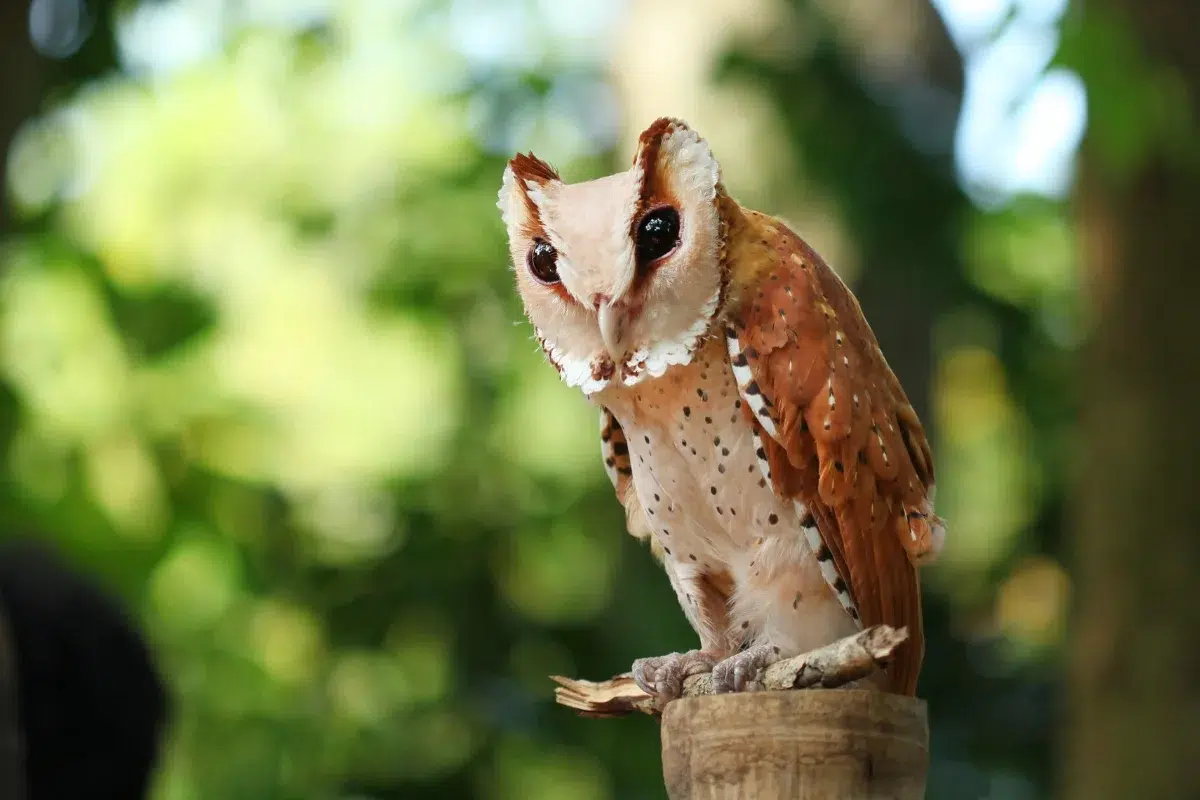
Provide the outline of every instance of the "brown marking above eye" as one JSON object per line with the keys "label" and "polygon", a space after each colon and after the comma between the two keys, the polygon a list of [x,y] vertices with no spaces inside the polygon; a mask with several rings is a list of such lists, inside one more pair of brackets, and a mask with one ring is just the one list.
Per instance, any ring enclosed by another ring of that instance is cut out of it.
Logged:
{"label": "brown marking above eye", "polygon": [[636,243],[639,229],[648,212],[665,205],[677,205],[676,200],[670,193],[668,183],[660,172],[659,158],[664,139],[683,124],[679,121],[668,117],[656,119],[639,137],[639,144],[634,161],[641,175],[641,183],[631,229],[629,233]]}
{"label": "brown marking above eye", "polygon": [[655,183],[654,179],[660,150],[663,139],[669,134],[676,124],[674,119],[664,117],[656,120],[640,135],[635,161],[641,171],[643,183],[639,197],[638,211],[643,212],[648,207]]}
{"label": "brown marking above eye", "polygon": [[527,253],[526,261],[530,274],[539,282],[546,285],[558,284],[560,280],[557,267],[558,254],[554,247],[541,238],[535,238]]}
{"label": "brown marking above eye", "polygon": [[531,238],[545,237],[545,229],[540,210],[530,195],[530,182],[544,188],[548,184],[562,182],[559,174],[551,165],[531,154],[517,153],[508,163],[511,170],[518,194],[526,212],[524,221],[521,227],[521,235]]}

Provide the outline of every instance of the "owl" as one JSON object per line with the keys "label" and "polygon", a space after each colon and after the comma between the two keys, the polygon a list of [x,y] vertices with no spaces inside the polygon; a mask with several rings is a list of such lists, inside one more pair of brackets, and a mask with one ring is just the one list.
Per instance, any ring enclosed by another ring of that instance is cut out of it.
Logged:
{"label": "owl", "polygon": [[700,642],[696,649],[634,660],[632,674],[640,687],[669,701],[680,694],[684,677],[710,671],[716,692],[745,690],[767,665],[881,623],[908,628],[910,637],[874,684],[880,690],[914,695],[924,651],[918,566],[935,559],[945,539],[945,524],[934,512],[934,466],[925,433],[851,291],[812,249],[781,220],[739,205],[723,188],[719,165],[706,142],[681,119],[661,118],[641,133],[631,168],[586,183],[565,183],[551,166],[529,153],[508,161],[499,195],[517,289],[545,356],[566,383],[579,389],[599,408],[602,457],[632,535],[648,541]]}

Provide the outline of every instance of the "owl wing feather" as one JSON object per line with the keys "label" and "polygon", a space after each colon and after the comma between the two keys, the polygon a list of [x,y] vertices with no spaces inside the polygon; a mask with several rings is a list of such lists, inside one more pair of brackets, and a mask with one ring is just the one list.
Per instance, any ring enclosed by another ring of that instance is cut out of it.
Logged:
{"label": "owl wing feather", "polygon": [[908,626],[911,640],[889,672],[893,691],[912,695],[923,654],[919,587],[915,564],[936,554],[943,533],[929,498],[934,485],[932,457],[921,424],[885,360],[853,294],[815,252],[781,222],[752,212],[745,212],[744,230],[732,232],[743,252],[731,252],[737,296],[728,318],[731,361],[743,395],[747,414],[765,434],[764,446],[775,491],[802,503],[815,519],[821,537],[864,625]]}

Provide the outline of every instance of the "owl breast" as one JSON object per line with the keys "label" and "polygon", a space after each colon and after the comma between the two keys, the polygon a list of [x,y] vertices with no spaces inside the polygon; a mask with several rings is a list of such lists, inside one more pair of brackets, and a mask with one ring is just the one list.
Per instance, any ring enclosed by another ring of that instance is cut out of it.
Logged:
{"label": "owl breast", "polygon": [[[705,639],[704,627],[729,627],[742,641],[754,644],[767,642],[796,650],[819,646],[856,630],[824,579],[800,525],[803,508],[777,496],[760,461],[754,432],[746,419],[726,349],[719,338],[700,347],[689,364],[672,367],[662,377],[630,387],[612,387],[599,398],[620,423],[628,443],[634,488],[651,530],[663,549],[664,564],[690,620]],[[730,587],[726,620],[698,620],[691,584],[703,578]]]}

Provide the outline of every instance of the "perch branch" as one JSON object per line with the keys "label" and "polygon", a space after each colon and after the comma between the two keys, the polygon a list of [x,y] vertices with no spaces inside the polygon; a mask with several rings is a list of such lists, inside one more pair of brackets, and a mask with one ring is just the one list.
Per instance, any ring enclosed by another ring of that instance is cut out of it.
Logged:
{"label": "perch branch", "polygon": [[[895,629],[886,625],[877,625],[810,652],[777,662],[766,669],[752,687],[756,690],[782,690],[808,688],[835,688],[867,677],[889,661],[897,647],[908,638],[907,628]],[[628,673],[600,682],[550,676],[559,685],[555,690],[556,702],[591,717],[616,717],[638,712],[654,715],[661,713],[664,705],[658,698],[643,691]],[[711,675],[704,674],[687,677],[683,685],[683,697],[713,694]]]}

